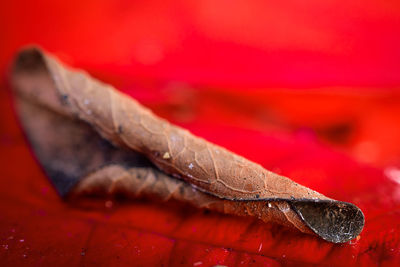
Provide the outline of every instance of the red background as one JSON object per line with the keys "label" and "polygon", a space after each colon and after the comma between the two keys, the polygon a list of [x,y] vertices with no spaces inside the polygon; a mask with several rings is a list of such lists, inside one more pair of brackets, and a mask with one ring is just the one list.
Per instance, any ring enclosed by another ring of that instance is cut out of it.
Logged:
{"label": "red background", "polygon": [[[323,263],[329,265],[396,265],[400,260],[399,222],[400,180],[400,5],[397,1],[251,1],[152,1],[3,1],[0,5],[0,68],[2,75],[0,126],[0,261],[8,265],[121,265],[129,263],[136,266],[168,265],[205,266],[219,264],[230,266],[251,265],[275,266]],[[255,220],[199,211],[169,203],[164,204],[139,201],[126,203],[97,201],[95,205],[79,207],[61,201],[49,184],[31,154],[17,122],[12,106],[12,95],[7,82],[7,70],[14,54],[21,46],[33,43],[38,44],[71,65],[88,70],[93,75],[112,84],[136,98],[162,116],[209,140],[213,141],[333,198],[354,202],[362,208],[366,216],[366,226],[359,239],[346,244],[336,245],[274,225],[268,225]]]}

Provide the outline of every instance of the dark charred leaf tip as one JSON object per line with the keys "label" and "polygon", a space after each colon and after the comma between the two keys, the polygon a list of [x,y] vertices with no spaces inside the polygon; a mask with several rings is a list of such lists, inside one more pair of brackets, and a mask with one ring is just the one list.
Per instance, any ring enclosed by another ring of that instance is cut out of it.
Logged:
{"label": "dark charred leaf tip", "polygon": [[41,71],[46,70],[46,67],[44,63],[43,55],[39,48],[34,46],[30,47],[22,50],[16,57],[13,69],[16,72],[22,71],[29,72],[37,72]]}
{"label": "dark charred leaf tip", "polygon": [[327,241],[335,243],[343,243],[351,240],[357,237],[364,227],[364,216],[361,210],[353,204],[349,203],[332,200],[299,200],[290,202],[292,207],[302,219],[306,225],[320,237]]}

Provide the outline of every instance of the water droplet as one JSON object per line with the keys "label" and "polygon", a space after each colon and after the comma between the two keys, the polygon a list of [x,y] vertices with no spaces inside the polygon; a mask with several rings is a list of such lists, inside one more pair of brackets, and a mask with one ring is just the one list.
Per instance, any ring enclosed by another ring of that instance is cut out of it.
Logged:
{"label": "water droplet", "polygon": [[61,96],[61,101],[63,105],[64,103],[64,105],[68,103],[68,95],[64,94]]}
{"label": "water droplet", "polygon": [[385,175],[389,178],[389,179],[398,184],[400,184],[400,169],[395,167],[389,167],[384,170]]}
{"label": "water droplet", "polygon": [[191,169],[193,169],[194,165],[191,163],[187,166]]}
{"label": "water droplet", "polygon": [[272,208],[272,204],[270,203],[268,203],[268,207],[271,208]]}
{"label": "water droplet", "polygon": [[27,255],[25,254],[23,254],[23,258],[27,258]]}
{"label": "water droplet", "polygon": [[108,208],[112,208],[113,206],[113,202],[109,200],[105,202],[105,207]]}
{"label": "water droplet", "polygon": [[200,261],[193,263],[193,266],[198,266],[204,264]]}
{"label": "water droplet", "polygon": [[260,245],[258,249],[259,253],[261,251],[263,244],[261,242]]}
{"label": "water droplet", "polygon": [[165,152],[163,156],[163,159],[170,159],[171,157],[169,153],[170,152]]}
{"label": "water droplet", "polygon": [[20,239],[19,242],[21,242],[21,243],[25,241],[24,239]]}
{"label": "water droplet", "polygon": [[170,138],[172,142],[175,142],[179,139],[178,138],[176,135],[172,134],[171,134]]}
{"label": "water droplet", "polygon": [[285,213],[290,211],[290,208],[287,206],[284,207],[280,210]]}

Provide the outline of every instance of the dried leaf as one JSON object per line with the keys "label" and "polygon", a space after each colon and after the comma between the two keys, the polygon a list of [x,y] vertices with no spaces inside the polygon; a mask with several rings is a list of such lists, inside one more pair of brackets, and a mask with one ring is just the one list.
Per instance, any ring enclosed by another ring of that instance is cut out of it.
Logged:
{"label": "dried leaf", "polygon": [[76,71],[63,66],[55,59],[36,49],[28,49],[20,53],[15,65],[13,83],[19,95],[19,113],[29,139],[41,163],[61,195],[92,194],[122,194],[129,197],[152,196],[163,200],[174,199],[190,203],[195,206],[237,215],[251,215],[267,222],[271,221],[294,227],[303,232],[316,234],[328,241],[337,243],[346,242],[356,237],[362,230],[364,223],[364,217],[360,209],[350,203],[342,202],[330,199],[287,178],[271,172],[256,164],[225,149],[194,136],[184,129],[177,127],[158,117],[134,100],[80,71]]}

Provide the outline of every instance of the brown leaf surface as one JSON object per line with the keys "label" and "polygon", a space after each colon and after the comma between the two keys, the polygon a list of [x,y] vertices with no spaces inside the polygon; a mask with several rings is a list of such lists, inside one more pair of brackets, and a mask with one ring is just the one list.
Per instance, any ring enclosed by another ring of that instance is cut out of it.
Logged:
{"label": "brown leaf surface", "polygon": [[[296,183],[285,177],[275,174],[252,162],[225,149],[193,135],[188,131],[173,125],[155,115],[136,101],[82,72],[65,67],[55,59],[36,49],[29,49],[20,53],[16,62],[13,83],[19,94],[19,104],[20,116],[36,153],[42,164],[60,192],[68,194],[73,187],[75,194],[122,194],[129,197],[154,196],[162,200],[173,199],[188,202],[194,206],[216,210],[231,214],[256,216],[264,221],[272,221],[295,227],[303,232],[314,233],[331,242],[345,242],[357,236],[362,229],[364,221],[361,211],[352,204],[333,200]],[[148,159],[153,163],[146,163],[143,167],[137,164]],[[85,147],[84,151],[77,151],[75,147]],[[105,148],[102,142],[110,142]]]}

